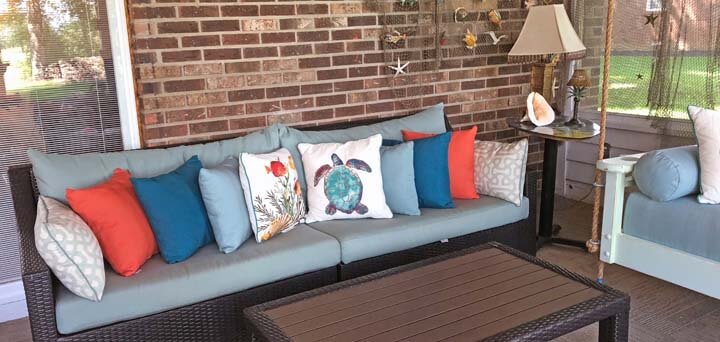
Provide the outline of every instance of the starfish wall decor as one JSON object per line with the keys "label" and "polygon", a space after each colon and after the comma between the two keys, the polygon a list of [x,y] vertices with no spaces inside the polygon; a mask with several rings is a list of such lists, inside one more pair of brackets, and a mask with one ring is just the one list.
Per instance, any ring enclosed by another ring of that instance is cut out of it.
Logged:
{"label": "starfish wall decor", "polygon": [[656,21],[659,17],[656,13],[652,13],[644,16],[646,21],[644,25],[650,25],[653,27],[655,27]]}
{"label": "starfish wall decor", "polygon": [[406,69],[409,64],[409,62],[402,64],[399,57],[397,60],[397,66],[392,65],[388,66],[391,69],[395,71],[394,77],[395,77],[401,74],[405,74],[407,73],[405,69]]}

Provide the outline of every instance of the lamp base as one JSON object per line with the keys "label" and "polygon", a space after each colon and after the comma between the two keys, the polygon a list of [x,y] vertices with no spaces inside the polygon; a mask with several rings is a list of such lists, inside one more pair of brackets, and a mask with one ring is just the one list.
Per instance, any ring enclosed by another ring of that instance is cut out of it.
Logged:
{"label": "lamp base", "polygon": [[586,126],[585,122],[584,122],[580,120],[576,117],[574,117],[563,124],[565,126],[573,128],[579,128],[584,127]]}

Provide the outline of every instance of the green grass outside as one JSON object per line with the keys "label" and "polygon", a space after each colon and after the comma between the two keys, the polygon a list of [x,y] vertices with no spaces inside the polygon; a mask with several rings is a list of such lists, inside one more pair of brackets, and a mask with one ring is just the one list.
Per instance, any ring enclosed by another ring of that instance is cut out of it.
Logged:
{"label": "green grass outside", "polygon": [[[612,112],[642,115],[648,115],[649,111],[647,101],[648,90],[652,73],[652,66],[653,58],[649,56],[613,56],[610,68],[610,84],[608,110]],[[673,110],[674,117],[681,118],[687,118],[687,106],[691,104],[697,104],[701,105],[705,103],[706,71],[707,57],[684,57],[683,72],[680,79],[678,92]],[[720,82],[716,82],[714,91],[720,101]],[[642,79],[638,79],[638,74],[642,75]]]}
{"label": "green grass outside", "polygon": [[91,81],[66,82],[52,81],[32,81],[34,82],[29,82],[23,87],[14,89],[14,90],[8,92],[18,94],[26,97],[31,100],[40,101],[45,101],[61,99],[91,92],[95,92],[95,82]]}

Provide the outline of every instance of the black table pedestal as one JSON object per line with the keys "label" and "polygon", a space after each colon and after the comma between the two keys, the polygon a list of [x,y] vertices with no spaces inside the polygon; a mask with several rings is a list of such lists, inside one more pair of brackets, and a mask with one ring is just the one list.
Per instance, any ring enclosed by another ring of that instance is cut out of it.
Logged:
{"label": "black table pedestal", "polygon": [[585,248],[585,242],[552,237],[560,232],[561,227],[553,223],[556,171],[558,147],[559,143],[557,140],[549,139],[545,139],[544,148],[542,185],[540,211],[539,228],[537,243],[538,249],[549,243],[567,245],[581,248]]}

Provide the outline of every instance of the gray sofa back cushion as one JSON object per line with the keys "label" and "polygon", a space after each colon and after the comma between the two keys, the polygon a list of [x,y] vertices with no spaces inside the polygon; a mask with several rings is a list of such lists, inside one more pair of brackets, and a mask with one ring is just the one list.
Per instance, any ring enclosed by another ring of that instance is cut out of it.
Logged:
{"label": "gray sofa back cushion", "polygon": [[446,131],[444,111],[444,105],[440,103],[413,115],[364,126],[359,126],[346,129],[322,131],[302,131],[292,128],[285,128],[280,137],[281,146],[289,150],[296,164],[302,190],[306,195],[306,181],[301,156],[297,148],[298,143],[318,144],[323,143],[340,143],[355,140],[364,139],[376,134],[381,134],[384,140],[403,140],[401,129],[430,133],[442,133]]}
{"label": "gray sofa back cushion", "polygon": [[205,167],[213,167],[219,164],[229,156],[238,156],[240,152],[265,153],[278,149],[280,145],[279,132],[283,129],[279,126],[272,126],[260,131],[242,137],[216,142],[159,149],[136,150],[108,153],[93,153],[73,155],[46,154],[32,149],[28,151],[39,190],[41,194],[67,203],[65,192],[67,188],[83,188],[92,186],[104,181],[111,175],[114,169],[120,168],[129,170],[134,177],[143,178],[152,177],[172,171],[194,155],[198,156]]}
{"label": "gray sofa back cushion", "polygon": [[634,167],[633,176],[637,186],[643,194],[657,201],[663,202],[672,200],[699,192],[699,174],[698,147],[693,145],[653,151],[643,155]]}

